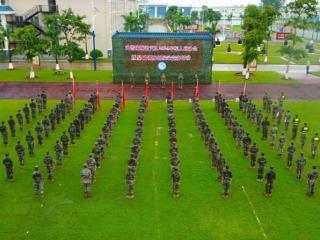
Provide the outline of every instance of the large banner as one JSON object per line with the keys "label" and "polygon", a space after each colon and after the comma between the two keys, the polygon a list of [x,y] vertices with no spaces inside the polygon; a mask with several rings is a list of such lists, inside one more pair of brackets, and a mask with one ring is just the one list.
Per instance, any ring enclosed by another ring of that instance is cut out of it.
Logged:
{"label": "large banner", "polygon": [[113,36],[113,79],[115,83],[134,81],[136,83],[144,83],[146,78],[149,78],[150,83],[161,83],[161,78],[165,76],[168,82],[172,81],[177,82],[179,77],[183,77],[185,83],[193,83],[198,77],[199,83],[211,83],[212,59],[212,35],[204,33],[199,34],[183,33],[118,33]]}

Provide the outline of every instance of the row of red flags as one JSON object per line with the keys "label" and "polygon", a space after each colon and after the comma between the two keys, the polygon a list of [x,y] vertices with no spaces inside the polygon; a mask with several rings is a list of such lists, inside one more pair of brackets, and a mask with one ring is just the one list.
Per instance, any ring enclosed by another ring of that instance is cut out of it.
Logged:
{"label": "row of red flags", "polygon": [[[121,99],[122,107],[125,108],[126,104],[126,98],[125,96],[124,85],[122,81],[121,86]],[[96,95],[99,109],[101,109],[101,98],[99,86],[98,82],[96,82]],[[146,83],[145,86],[145,94],[147,101],[147,109],[149,106],[150,92],[150,88],[149,83]],[[74,78],[72,81],[72,90],[73,102],[75,102],[76,98],[76,88]],[[199,81],[197,81],[195,91],[195,98],[200,99],[200,88]],[[171,82],[170,95],[171,98],[175,97],[174,96],[174,84],[175,83]],[[216,86],[216,92],[221,93],[221,82],[219,81]],[[247,87],[246,80],[243,87],[243,94],[246,95],[247,91]]]}

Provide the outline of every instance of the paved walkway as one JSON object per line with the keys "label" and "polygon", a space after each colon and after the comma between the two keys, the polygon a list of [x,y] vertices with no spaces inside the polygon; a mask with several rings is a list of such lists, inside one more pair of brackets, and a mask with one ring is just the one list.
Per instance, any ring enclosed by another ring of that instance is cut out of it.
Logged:
{"label": "paved walkway", "polygon": [[[37,95],[40,91],[44,90],[48,92],[48,97],[54,99],[60,99],[64,97],[68,90],[71,90],[71,83],[15,83],[0,83],[0,99],[22,99],[31,98]],[[320,84],[303,84],[273,85],[253,84],[247,86],[248,95],[255,99],[261,99],[265,91],[275,97],[279,96],[282,91],[285,92],[288,99],[307,99],[320,100]],[[228,99],[235,99],[242,90],[243,86],[240,84],[229,84],[227,85],[222,85],[221,90],[224,96]],[[76,83],[77,94],[77,98],[83,99],[87,99],[96,88],[95,84],[87,83]],[[103,99],[114,99],[116,92],[120,90],[121,86],[116,84],[100,84],[101,95]],[[126,99],[139,99],[144,93],[144,85],[140,84],[131,89],[129,85],[125,85]],[[168,93],[170,89],[161,89],[160,85],[150,85],[150,99],[165,99],[165,97]],[[175,89],[174,99],[187,99],[194,94],[194,88],[191,86],[185,86],[183,90]],[[200,87],[202,99],[213,99],[216,90],[214,85],[201,85]]]}

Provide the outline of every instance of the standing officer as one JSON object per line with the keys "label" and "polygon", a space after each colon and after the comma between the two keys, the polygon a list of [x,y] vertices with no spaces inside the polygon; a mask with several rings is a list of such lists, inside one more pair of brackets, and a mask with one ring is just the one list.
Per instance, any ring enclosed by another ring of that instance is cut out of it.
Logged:
{"label": "standing officer", "polygon": [[11,158],[10,159],[9,154],[5,154],[5,158],[2,163],[5,167],[7,178],[8,181],[11,182],[13,181],[13,162]]}
{"label": "standing officer", "polygon": [[84,189],[84,197],[90,197],[91,195],[91,183],[92,177],[90,169],[87,166],[87,164],[85,164],[84,163],[83,168],[81,171],[81,176]]}
{"label": "standing officer", "polygon": [[10,127],[11,137],[12,137],[14,138],[16,134],[15,123],[14,118],[13,120],[13,116],[10,116],[8,121],[9,129]]}
{"label": "standing officer", "polygon": [[49,152],[47,152],[45,158],[44,157],[44,162],[47,168],[48,174],[48,180],[53,181],[54,176],[53,167],[53,162],[52,158],[49,154]]}
{"label": "standing officer", "polygon": [[318,177],[318,174],[319,176],[317,169],[316,171],[316,166],[313,166],[312,170],[308,175],[308,186],[307,195],[310,196],[314,195],[315,183]]}
{"label": "standing officer", "polygon": [[297,173],[296,179],[300,181],[302,177],[302,173],[306,164],[306,160],[303,153],[301,153],[300,157],[297,161],[296,163],[297,165],[296,173]]}
{"label": "standing officer", "polygon": [[18,156],[19,162],[21,167],[23,167],[25,164],[25,149],[23,145],[22,145],[20,141],[18,141],[16,146],[15,149]]}
{"label": "standing officer", "polygon": [[262,182],[263,180],[264,172],[264,168],[267,162],[266,158],[265,157],[264,153],[261,153],[261,157],[258,160],[258,170],[257,181]]}
{"label": "standing officer", "polygon": [[304,123],[304,125],[301,130],[301,136],[300,140],[301,148],[303,149],[304,146],[307,138],[307,133],[309,132],[309,128],[307,124],[308,123]]}
{"label": "standing officer", "polygon": [[311,146],[311,150],[312,158],[314,159],[317,153],[318,148],[320,140],[319,134],[317,132],[314,137],[312,139]]}
{"label": "standing officer", "polygon": [[30,157],[31,156],[35,155],[34,154],[34,137],[32,135],[30,130],[29,130],[26,136],[26,140],[28,147]]}
{"label": "standing officer", "polygon": [[224,170],[222,174],[222,178],[223,188],[224,194],[223,192],[224,197],[228,197],[229,195],[229,191],[232,178],[232,173],[229,169],[229,166],[227,165]]}
{"label": "standing officer", "polygon": [[0,131],[2,135],[3,140],[3,144],[6,145],[8,145],[8,133],[7,128],[4,122],[3,121],[0,127]]}
{"label": "standing officer", "polygon": [[19,129],[22,130],[23,128],[23,116],[20,109],[19,111],[18,109],[18,113],[16,114],[17,122],[18,120]]}
{"label": "standing officer", "polygon": [[276,178],[276,175],[274,171],[272,166],[271,165],[269,172],[267,172],[265,178],[266,178],[265,193],[266,196],[270,197],[272,194],[273,183]]}
{"label": "standing officer", "polygon": [[39,196],[43,197],[43,180],[41,172],[39,171],[39,167],[37,166],[35,166],[35,170],[32,175],[32,178],[34,182],[34,185],[35,193],[38,197]]}
{"label": "standing officer", "polygon": [[293,119],[292,134],[292,140],[294,140],[296,138],[298,129],[299,128],[300,120],[298,116],[299,115],[295,115],[295,117]]}

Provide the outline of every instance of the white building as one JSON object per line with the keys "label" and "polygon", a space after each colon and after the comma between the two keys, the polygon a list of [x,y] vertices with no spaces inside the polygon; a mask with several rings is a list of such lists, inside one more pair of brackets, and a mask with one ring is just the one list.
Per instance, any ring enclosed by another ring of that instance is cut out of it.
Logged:
{"label": "white building", "polygon": [[[105,57],[112,48],[112,44],[111,39],[113,34],[117,31],[123,31],[123,25],[124,21],[122,15],[127,15],[130,11],[135,12],[138,8],[138,4],[137,0],[0,0],[1,5],[0,12],[2,25],[7,25],[7,22],[16,26],[22,26],[27,22],[32,22],[37,28],[42,28],[42,19],[44,15],[53,13],[57,11],[61,11],[70,8],[77,14],[86,16],[85,21],[91,24],[94,15],[96,14],[95,21],[96,44],[96,48],[101,50],[104,54]],[[88,50],[92,50],[92,44],[91,37],[88,37]],[[1,12],[1,9],[7,9],[8,13]]]}

